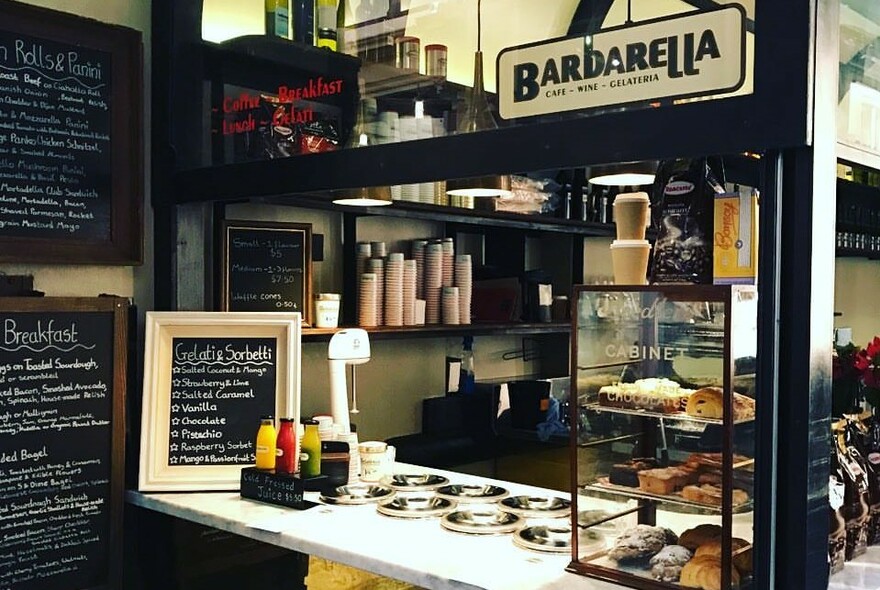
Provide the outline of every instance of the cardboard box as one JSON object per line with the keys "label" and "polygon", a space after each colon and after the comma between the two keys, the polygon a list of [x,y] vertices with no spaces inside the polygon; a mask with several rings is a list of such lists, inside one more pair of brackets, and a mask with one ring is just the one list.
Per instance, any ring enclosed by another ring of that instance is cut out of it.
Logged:
{"label": "cardboard box", "polygon": [[713,279],[714,284],[756,284],[757,276],[758,224],[758,191],[744,186],[739,192],[716,194],[714,206],[714,226]]}

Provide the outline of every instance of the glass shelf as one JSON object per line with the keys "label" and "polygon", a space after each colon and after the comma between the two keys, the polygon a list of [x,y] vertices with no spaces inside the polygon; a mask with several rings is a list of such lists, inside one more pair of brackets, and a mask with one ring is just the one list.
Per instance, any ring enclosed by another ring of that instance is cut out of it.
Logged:
{"label": "glass shelf", "polygon": [[[633,499],[650,500],[664,503],[681,505],[699,509],[706,512],[720,514],[722,510],[721,506],[707,504],[686,499],[677,494],[667,495],[655,494],[638,489],[609,483],[607,478],[598,478],[594,483],[583,486],[582,490],[628,497]],[[733,513],[740,513],[747,512],[752,509],[752,499],[740,504],[733,505]]]}
{"label": "glass shelf", "polygon": [[[724,419],[712,419],[693,416],[683,413],[669,413],[653,412],[649,410],[640,409],[622,408],[602,405],[598,403],[586,403],[579,406],[584,409],[601,412],[608,412],[635,416],[696,423],[720,425],[724,424]],[[751,422],[755,419],[752,418],[735,421],[734,424],[739,424]]]}

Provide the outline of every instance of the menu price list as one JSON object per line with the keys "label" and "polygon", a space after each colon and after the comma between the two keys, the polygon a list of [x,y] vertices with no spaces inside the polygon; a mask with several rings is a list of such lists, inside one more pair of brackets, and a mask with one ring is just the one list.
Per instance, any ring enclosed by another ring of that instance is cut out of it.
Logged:
{"label": "menu price list", "polygon": [[281,311],[302,312],[304,308],[303,294],[304,268],[306,263],[304,246],[305,234],[302,230],[290,230],[263,228],[228,228],[228,271],[229,311]]}
{"label": "menu price list", "polygon": [[37,238],[109,239],[111,230],[111,61],[109,53],[64,44],[0,30],[0,235]]}
{"label": "menu price list", "polygon": [[276,340],[272,338],[190,338],[173,338],[168,461],[169,466],[204,465],[245,465],[255,463],[254,437],[261,416],[274,413],[276,397]]}
{"label": "menu price list", "polygon": [[96,313],[0,313],[0,590],[59,590],[99,585],[108,562],[111,424],[112,349],[106,344],[113,342],[112,316]]}

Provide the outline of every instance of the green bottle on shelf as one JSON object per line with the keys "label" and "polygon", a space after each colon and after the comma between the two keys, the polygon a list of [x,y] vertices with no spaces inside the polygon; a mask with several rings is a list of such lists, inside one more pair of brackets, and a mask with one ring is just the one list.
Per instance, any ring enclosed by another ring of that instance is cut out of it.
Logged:
{"label": "green bottle on shelf", "polygon": [[290,13],[289,0],[265,0],[265,13],[266,35],[280,37],[286,39],[290,39]]}

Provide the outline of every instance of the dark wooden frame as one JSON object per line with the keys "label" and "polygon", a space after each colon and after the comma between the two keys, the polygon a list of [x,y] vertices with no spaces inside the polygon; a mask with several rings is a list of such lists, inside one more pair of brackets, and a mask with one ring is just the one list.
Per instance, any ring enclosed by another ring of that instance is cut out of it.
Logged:
{"label": "dark wooden frame", "polygon": [[284,312],[299,311],[303,319],[303,326],[310,326],[312,322],[313,309],[312,292],[312,225],[305,223],[244,221],[238,220],[224,220],[221,226],[219,267],[219,295],[217,299],[221,311],[245,311],[230,309],[229,293],[229,269],[230,259],[228,246],[228,238],[230,230],[236,229],[265,231],[270,232],[291,232],[303,234],[303,281],[302,306],[301,310],[267,309],[266,312]]}
{"label": "dark wooden frame", "polygon": [[112,61],[110,154],[111,160],[111,191],[110,198],[111,218],[110,239],[102,240],[8,237],[0,236],[0,262],[50,262],[54,263],[131,265],[143,263],[143,52],[140,32],[124,27],[106,24],[62,12],[40,8],[9,0],[0,0],[0,26],[5,30],[109,53]]}
{"label": "dark wooden frame", "polygon": [[[587,286],[574,286],[572,304],[576,308],[581,292],[617,292],[658,293],[671,301],[703,301],[724,304],[724,325],[722,379],[723,386],[722,465],[722,492],[721,515],[722,523],[721,552],[721,588],[731,589],[733,503],[733,443],[735,426],[733,416],[733,384],[734,364],[731,335],[733,308],[732,304],[736,286],[709,285]],[[671,584],[584,562],[578,558],[579,529],[578,524],[578,447],[577,428],[572,428],[570,432],[570,461],[572,512],[572,560],[567,567],[568,571],[643,590],[667,590],[679,588],[679,584]],[[572,339],[570,363],[572,397],[577,400],[578,314],[572,313]],[[650,519],[652,526],[657,500],[639,500],[640,522],[645,518]],[[570,424],[578,424],[578,403],[572,403],[570,409]],[[757,535],[754,542],[761,542]],[[756,446],[756,455],[761,452]]]}
{"label": "dark wooden frame", "polygon": [[105,541],[107,546],[109,570],[104,584],[87,588],[78,588],[70,590],[100,590],[122,588],[123,558],[123,527],[125,452],[125,415],[127,376],[128,334],[128,316],[129,304],[126,299],[115,297],[81,298],[0,298],[0,312],[21,313],[44,313],[94,312],[112,314],[113,322],[113,385],[111,404],[110,495],[108,499],[110,528],[109,536]]}

